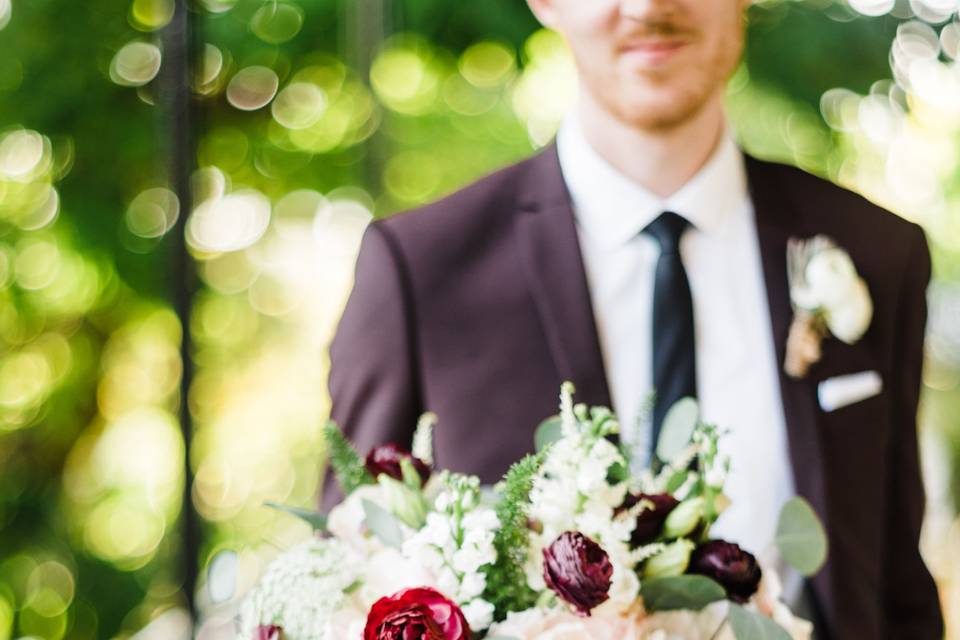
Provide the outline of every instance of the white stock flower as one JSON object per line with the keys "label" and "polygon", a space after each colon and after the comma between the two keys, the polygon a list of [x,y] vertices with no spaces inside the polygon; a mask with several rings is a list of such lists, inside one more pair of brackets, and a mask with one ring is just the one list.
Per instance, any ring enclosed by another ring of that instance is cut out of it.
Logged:
{"label": "white stock flower", "polygon": [[613,510],[604,502],[588,500],[583,506],[581,513],[576,516],[573,529],[582,533],[598,542],[602,539],[614,539],[618,538],[614,533]]}
{"label": "white stock flower", "polygon": [[553,444],[541,470],[534,479],[531,494],[530,516],[541,524],[543,543],[548,544],[564,531],[577,530],[593,537],[604,526],[609,527],[614,509],[622,503],[626,490],[625,483],[610,484],[607,479],[610,467],[625,462],[617,447],[604,438],[588,438],[580,434],[574,434]]}
{"label": "white stock flower", "polygon": [[369,557],[364,564],[362,582],[358,590],[359,598],[367,608],[379,599],[393,594],[404,589],[420,587],[440,588],[438,575],[426,564],[410,558],[393,548],[384,548]]}
{"label": "white stock flower", "polygon": [[480,598],[476,598],[461,606],[461,610],[468,623],[472,630],[478,630],[485,629],[493,623],[494,611],[494,605]]}
{"label": "white stock flower", "polygon": [[609,467],[620,459],[620,453],[613,444],[606,440],[602,439],[594,443],[581,459],[579,459],[576,468],[576,482],[577,488],[582,494],[590,496],[595,490],[608,488],[607,475]]}
{"label": "white stock flower", "polygon": [[468,536],[475,536],[479,534],[492,536],[495,531],[499,526],[499,521],[495,511],[490,508],[475,508],[464,515],[463,520],[463,526]]}
{"label": "white stock flower", "polygon": [[541,523],[545,531],[560,532],[569,528],[572,524],[574,515],[580,504],[580,498],[574,480],[574,475],[570,473],[566,467],[548,457],[543,469],[534,477],[530,494],[529,516]]}
{"label": "white stock flower", "polygon": [[486,587],[486,575],[475,571],[463,574],[459,580],[459,584],[456,593],[456,599],[460,602],[468,601],[481,595]]}
{"label": "white stock flower", "polygon": [[476,573],[483,566],[491,563],[496,559],[496,554],[492,547],[492,539],[489,544],[479,544],[465,542],[464,547],[458,550],[453,553],[452,562],[453,568],[457,571],[463,573]]}
{"label": "white stock flower", "polygon": [[434,502],[435,510],[427,514],[425,525],[406,540],[402,547],[402,553],[414,563],[430,570],[435,579],[434,586],[462,607],[470,605],[475,620],[469,622],[473,631],[481,631],[489,625],[484,607],[478,599],[486,588],[486,573],[481,569],[497,560],[494,542],[495,532],[500,527],[495,511],[489,507],[479,505],[477,480],[458,476],[449,478],[449,485],[439,493]]}
{"label": "white stock flower", "polygon": [[432,512],[428,514],[426,524],[415,537],[422,538],[422,543],[434,546],[444,551],[453,551],[455,547],[455,541],[449,519],[444,513]]}
{"label": "white stock flower", "polygon": [[440,592],[446,595],[459,604],[460,599],[459,594],[461,586],[460,576],[450,567],[442,567],[438,573],[437,588]]}

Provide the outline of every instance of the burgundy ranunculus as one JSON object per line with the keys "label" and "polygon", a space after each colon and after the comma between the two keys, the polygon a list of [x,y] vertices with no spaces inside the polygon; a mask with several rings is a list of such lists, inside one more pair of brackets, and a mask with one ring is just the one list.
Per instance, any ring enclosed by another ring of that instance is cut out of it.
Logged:
{"label": "burgundy ranunculus", "polygon": [[371,607],[364,631],[364,640],[471,640],[472,636],[471,631],[460,608],[437,591],[429,588],[414,588],[401,591],[391,596],[382,598]]}
{"label": "burgundy ranunculus", "polygon": [[687,572],[706,576],[714,580],[726,589],[728,598],[739,603],[744,603],[757,591],[762,572],[754,556],[741,548],[736,544],[718,540],[714,540],[703,543],[695,549],[691,556]]}
{"label": "burgundy ranunculus", "polygon": [[550,545],[543,550],[545,582],[560,598],[573,605],[578,615],[589,616],[592,609],[608,599],[613,569],[607,554],[600,545],[581,533],[570,531],[563,533]]}
{"label": "burgundy ranunculus", "polygon": [[673,509],[679,505],[679,501],[669,494],[628,494],[625,498],[623,503],[616,511],[618,513],[632,508],[642,500],[652,503],[653,507],[645,509],[637,516],[635,526],[630,539],[631,546],[635,548],[654,542],[661,532],[666,519]]}
{"label": "burgundy ranunculus", "polygon": [[282,636],[282,627],[275,625],[261,625],[257,628],[255,640],[281,640]]}
{"label": "burgundy ranunculus", "polygon": [[387,475],[399,481],[403,480],[400,461],[405,458],[411,461],[420,476],[422,482],[426,483],[431,474],[430,467],[423,461],[413,456],[409,451],[394,443],[389,443],[371,449],[366,458],[365,465],[368,472],[375,478],[382,473]]}

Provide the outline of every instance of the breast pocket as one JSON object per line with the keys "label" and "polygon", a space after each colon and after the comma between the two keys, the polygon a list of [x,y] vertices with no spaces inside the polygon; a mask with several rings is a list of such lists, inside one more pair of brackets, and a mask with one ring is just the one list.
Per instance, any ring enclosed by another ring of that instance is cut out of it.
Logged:
{"label": "breast pocket", "polygon": [[883,378],[877,370],[868,370],[859,372],[834,376],[820,381],[817,386],[817,398],[821,410],[828,413],[865,400],[880,394],[884,389]]}
{"label": "breast pocket", "polygon": [[853,448],[865,451],[884,441],[890,422],[890,398],[880,373],[872,370],[842,373],[817,381],[818,418],[824,443],[843,449]]}

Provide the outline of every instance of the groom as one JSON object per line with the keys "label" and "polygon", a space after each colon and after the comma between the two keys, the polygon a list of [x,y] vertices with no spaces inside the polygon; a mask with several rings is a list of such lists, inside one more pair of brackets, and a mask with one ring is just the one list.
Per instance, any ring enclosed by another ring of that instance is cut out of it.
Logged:
{"label": "groom", "polygon": [[[534,426],[555,412],[560,381],[574,381],[580,403],[612,406],[621,417],[624,441],[641,453],[649,452],[667,405],[686,394],[698,397],[704,420],[731,430],[725,444],[733,465],[727,488],[734,504],[717,524],[716,533],[760,554],[771,547],[778,508],[795,493],[807,498],[824,521],[831,541],[831,558],[806,591],[819,619],[820,637],[860,640],[879,638],[937,640],[943,633],[935,586],[917,550],[924,502],[918,462],[916,425],[930,261],[922,230],[851,193],[796,169],[748,157],[735,146],[723,110],[724,85],[742,54],[746,0],[527,0],[541,22],[567,38],[580,73],[580,100],[552,143],[539,153],[420,210],[371,224],[362,244],[353,291],[330,351],[332,416],[362,450],[391,440],[408,445],[419,414],[430,409],[440,417],[435,436],[437,465],[493,481],[532,447]],[[847,251],[869,288],[874,312],[865,336],[852,346],[827,336],[820,360],[799,380],[783,373],[787,338],[793,316],[786,267],[787,242],[823,234]],[[820,404],[817,391],[826,380],[855,389],[844,401]],[[640,420],[644,398],[656,388],[652,420]]]}

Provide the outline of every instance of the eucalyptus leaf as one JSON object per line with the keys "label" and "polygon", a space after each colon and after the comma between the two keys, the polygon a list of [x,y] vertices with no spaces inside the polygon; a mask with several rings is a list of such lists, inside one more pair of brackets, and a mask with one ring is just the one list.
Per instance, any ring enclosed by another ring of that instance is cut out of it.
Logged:
{"label": "eucalyptus leaf", "polygon": [[293,515],[307,522],[316,531],[322,531],[326,530],[327,524],[327,517],[321,513],[268,501],[264,503],[265,506]]}
{"label": "eucalyptus leaf", "polygon": [[403,536],[399,520],[390,513],[372,501],[362,499],[362,505],[365,516],[365,523],[368,529],[382,542],[387,546],[399,549],[403,542]]}
{"label": "eucalyptus leaf", "polygon": [[768,617],[749,611],[740,606],[731,603],[728,616],[733,633],[736,640],[792,640],[790,636],[785,629]]}
{"label": "eucalyptus leaf", "polygon": [[561,420],[559,416],[553,416],[541,422],[536,429],[534,438],[535,450],[538,452],[543,450],[549,445],[561,439],[562,431]]}
{"label": "eucalyptus leaf", "polygon": [[641,595],[643,599],[644,608],[649,612],[679,610],[699,610],[711,603],[725,599],[726,593],[723,587],[709,578],[697,575],[680,575],[674,576],[646,579],[641,583]]}
{"label": "eucalyptus leaf", "polygon": [[828,540],[822,524],[810,504],[801,497],[795,497],[786,503],[781,511],[776,531],[775,542],[785,562],[805,576],[811,576],[818,572],[826,560],[828,551]]}
{"label": "eucalyptus leaf", "polygon": [[694,431],[699,420],[699,406],[696,400],[690,397],[686,397],[679,400],[670,408],[665,416],[657,444],[656,454],[659,459],[665,462],[669,462],[679,454],[690,444]]}

